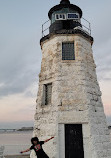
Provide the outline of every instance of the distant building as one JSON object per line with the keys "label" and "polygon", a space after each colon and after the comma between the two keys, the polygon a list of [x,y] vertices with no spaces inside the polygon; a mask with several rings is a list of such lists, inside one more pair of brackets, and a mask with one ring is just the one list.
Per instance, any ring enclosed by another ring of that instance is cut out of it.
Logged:
{"label": "distant building", "polygon": [[93,53],[92,49],[93,39],[91,35],[90,23],[88,29],[84,31],[84,27],[81,22],[82,14],[82,10],[78,6],[71,4],[69,0],[61,0],[60,4],[55,6],[51,8],[48,14],[50,20],[49,35],[43,36],[40,42],[42,52],[42,56],[41,71],[39,75],[39,86],[37,98],[37,102],[35,118],[35,123],[33,136],[38,136],[40,140],[44,140],[52,136],[55,136],[54,140],[51,141],[44,145],[44,149],[45,149],[50,158],[111,158],[111,144],[109,135],[109,131],[107,125],[102,102],[101,99],[101,94],[96,74],[96,66],[93,57]]}
{"label": "distant building", "polygon": [[29,131],[33,130],[33,127],[21,127],[23,128],[16,130],[19,131]]}

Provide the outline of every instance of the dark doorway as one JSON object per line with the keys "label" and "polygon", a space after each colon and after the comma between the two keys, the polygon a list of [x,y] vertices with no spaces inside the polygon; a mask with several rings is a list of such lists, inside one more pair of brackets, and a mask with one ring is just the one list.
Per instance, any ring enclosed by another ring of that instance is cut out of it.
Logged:
{"label": "dark doorway", "polygon": [[65,127],[65,158],[84,158],[83,143],[82,127],[82,125],[80,124],[66,124]]}

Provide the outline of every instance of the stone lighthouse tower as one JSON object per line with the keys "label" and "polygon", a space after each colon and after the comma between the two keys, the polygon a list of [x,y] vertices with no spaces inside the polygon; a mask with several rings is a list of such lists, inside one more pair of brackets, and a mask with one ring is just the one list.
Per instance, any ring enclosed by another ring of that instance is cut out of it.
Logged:
{"label": "stone lighthouse tower", "polygon": [[50,9],[48,15],[51,23],[49,29],[49,34],[41,38],[40,43],[42,51],[42,57],[41,70],[39,76],[39,86],[37,98],[36,112],[35,117],[34,136],[38,136],[40,140],[44,140],[54,136],[54,140],[52,140],[44,144],[44,149],[50,158],[111,158],[111,147],[109,133],[104,112],[103,105],[101,99],[101,94],[97,79],[96,72],[95,70],[96,66],[94,62],[92,49],[93,39],[90,33],[85,30],[81,22],[82,14],[82,10],[78,6],[71,4],[69,0],[61,0],[59,5],[57,5]]}

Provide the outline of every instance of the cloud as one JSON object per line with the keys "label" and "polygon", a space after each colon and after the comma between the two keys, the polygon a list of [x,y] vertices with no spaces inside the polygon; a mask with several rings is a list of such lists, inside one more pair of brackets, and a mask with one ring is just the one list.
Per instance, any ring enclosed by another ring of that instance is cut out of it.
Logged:
{"label": "cloud", "polygon": [[25,94],[24,92],[25,97],[33,97],[37,96],[38,86],[38,82],[33,82],[32,85],[31,85],[26,89]]}
{"label": "cloud", "polygon": [[[32,97],[33,96],[27,97],[25,94],[25,92],[23,93],[10,95],[2,98],[1,100],[0,98],[0,122],[19,121],[29,121],[33,119],[34,117],[36,101],[36,95]],[[27,91],[26,92],[27,94]]]}
{"label": "cloud", "polygon": [[[13,76],[12,80],[11,78],[6,81],[4,78],[4,83],[5,81],[4,85],[0,88],[0,96],[2,96],[2,97],[7,95],[19,93],[21,92],[21,93],[27,89],[27,87],[28,87],[34,82],[37,80],[35,74],[36,74],[36,70],[35,68],[35,72],[33,72],[34,70],[31,69],[30,71],[28,70],[22,70],[22,72],[18,72],[20,71],[16,72],[19,73],[15,75],[17,76]],[[34,77],[35,76],[35,79]]]}
{"label": "cloud", "polygon": [[[3,48],[1,52],[0,65],[0,85],[3,85],[1,86],[0,87],[0,97],[2,97],[8,95],[22,92],[26,90],[32,83],[36,81],[40,70],[40,66],[41,54],[40,49],[41,48],[37,49],[36,44],[36,38],[34,35],[32,38],[28,37],[31,39],[26,39],[26,37],[21,40],[22,39],[17,39],[14,43],[12,40],[13,46],[10,43],[3,51]],[[39,53],[37,52],[38,50],[39,52]],[[16,44],[19,43],[18,45]]]}
{"label": "cloud", "polygon": [[99,3],[99,10],[95,8],[95,9],[91,11],[93,11],[92,24],[92,29],[94,40],[94,44],[93,49],[95,61],[97,66],[97,72],[99,81],[100,80],[111,80],[111,77],[107,75],[110,73],[111,73],[111,28],[111,21],[109,20],[110,18],[111,13],[110,4],[111,4],[110,0],[108,0],[107,3],[104,3],[102,0],[100,5]]}
{"label": "cloud", "polygon": [[107,114],[107,116],[111,117],[111,105],[107,105],[109,104],[105,105],[104,109],[106,114]]}
{"label": "cloud", "polygon": [[[34,15],[36,15],[37,10],[36,9],[36,5],[32,5],[36,3],[34,2],[30,3],[30,0],[28,0],[28,2],[27,3],[20,1],[14,2],[16,1],[11,1],[10,3],[6,2],[0,2],[0,20],[1,18],[0,24],[1,28],[0,37],[0,86],[0,97],[4,97],[9,95],[12,94],[22,93],[36,81],[38,80],[38,75],[40,70],[41,56],[41,52],[40,48],[39,41],[41,37],[40,26]],[[30,12],[29,13],[30,6],[34,7],[32,11]]]}

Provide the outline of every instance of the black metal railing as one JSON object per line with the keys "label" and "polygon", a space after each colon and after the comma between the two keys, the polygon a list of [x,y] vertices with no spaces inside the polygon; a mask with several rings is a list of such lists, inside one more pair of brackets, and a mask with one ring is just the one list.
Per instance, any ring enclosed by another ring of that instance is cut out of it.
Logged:
{"label": "black metal railing", "polygon": [[[91,37],[91,23],[87,20],[85,18],[81,18],[81,22],[82,28],[81,28],[84,32],[89,34]],[[49,34],[49,32],[50,20],[47,21],[42,24],[42,37],[47,36],[45,35]]]}
{"label": "black metal railing", "polygon": [[90,35],[91,37],[91,23],[87,20],[85,18],[81,18],[83,30],[84,28]]}
{"label": "black metal railing", "polygon": [[[48,20],[42,24],[42,37],[46,36],[45,35],[46,30],[47,31],[49,31],[49,26],[46,25],[48,25],[50,20]],[[49,32],[46,33],[48,34]]]}

